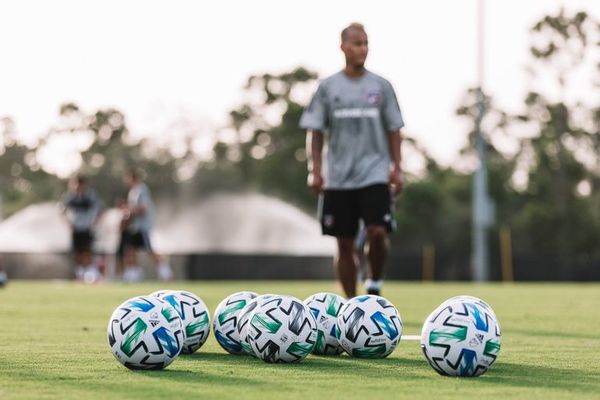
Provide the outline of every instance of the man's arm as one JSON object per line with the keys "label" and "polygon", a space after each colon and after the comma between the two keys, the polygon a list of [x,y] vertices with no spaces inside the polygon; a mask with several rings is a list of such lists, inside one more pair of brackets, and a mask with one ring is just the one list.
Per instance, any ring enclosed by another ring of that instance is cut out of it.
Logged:
{"label": "man's arm", "polygon": [[389,133],[388,137],[390,152],[391,163],[390,172],[390,177],[389,181],[391,189],[394,194],[399,194],[402,190],[403,182],[401,166],[401,149],[402,137],[399,129]]}
{"label": "man's arm", "polygon": [[318,130],[309,130],[307,133],[306,149],[308,165],[308,174],[307,185],[316,193],[321,192],[323,187],[322,166],[323,133]]}

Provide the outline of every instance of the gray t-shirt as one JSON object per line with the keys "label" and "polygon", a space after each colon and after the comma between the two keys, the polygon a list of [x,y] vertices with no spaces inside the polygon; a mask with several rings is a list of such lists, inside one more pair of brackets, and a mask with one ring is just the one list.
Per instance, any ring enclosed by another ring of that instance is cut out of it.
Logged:
{"label": "gray t-shirt", "polygon": [[148,187],[143,183],[138,183],[129,189],[127,200],[128,206],[133,207],[144,206],[145,211],[132,217],[127,226],[128,232],[136,232],[140,231],[149,232],[152,227],[154,207]]}
{"label": "gray t-shirt", "polygon": [[80,193],[74,192],[70,192],[66,194],[63,200],[63,207],[67,217],[73,227],[73,230],[79,232],[86,231],[91,229],[102,207],[101,202],[93,190],[87,190]]}
{"label": "gray t-shirt", "polygon": [[325,140],[323,171],[325,189],[355,189],[378,183],[388,183],[390,164],[389,133],[404,126],[402,115],[392,86],[387,80],[367,70],[364,75],[356,79],[350,78],[341,71],[321,82],[311,102],[302,115],[300,122],[300,128],[323,131]]}

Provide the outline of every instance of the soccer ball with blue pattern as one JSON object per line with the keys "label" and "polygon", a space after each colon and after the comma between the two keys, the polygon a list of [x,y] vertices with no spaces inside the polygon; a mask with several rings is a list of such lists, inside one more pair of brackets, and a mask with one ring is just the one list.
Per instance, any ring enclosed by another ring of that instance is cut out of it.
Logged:
{"label": "soccer ball with blue pattern", "polygon": [[352,298],[343,307],[337,321],[338,327],[338,341],[345,351],[352,356],[362,358],[385,358],[394,351],[400,341],[402,333],[402,321],[399,313],[392,303],[382,297],[374,295],[365,295]]}
{"label": "soccer ball with blue pattern", "polygon": [[459,295],[451,298],[443,302],[438,308],[439,308],[448,303],[455,301],[469,302],[473,302],[484,309],[487,312],[495,319],[497,320],[495,313],[490,305],[483,300],[479,298],[473,296],[467,295]]}
{"label": "soccer ball with blue pattern", "polygon": [[213,323],[213,330],[216,338],[221,347],[231,354],[237,355],[244,354],[237,328],[240,312],[248,303],[258,296],[255,292],[242,291],[232,294],[223,300],[217,307],[214,314]]}
{"label": "soccer ball with blue pattern", "polygon": [[210,329],[209,311],[203,300],[191,292],[174,290],[159,292],[157,297],[164,300],[172,306],[178,313],[183,323],[184,341],[182,351],[185,354],[191,354],[198,350],[206,341],[209,335]]}
{"label": "soccer ball with blue pattern", "polygon": [[159,298],[147,296],[142,296],[129,299],[116,308],[110,318],[108,326],[108,342],[112,353],[118,361],[128,368],[133,369],[147,369],[151,370],[162,369],[169,365],[181,352],[183,340],[183,329],[181,319],[173,307]]}
{"label": "soccer ball with blue pattern", "polygon": [[467,296],[460,296],[444,302],[430,314],[423,326],[421,336],[421,348],[427,360],[433,369],[442,375],[451,376],[476,377],[486,372],[496,360],[499,354],[501,345],[501,334],[499,325],[495,314],[489,305],[480,299]]}
{"label": "soccer ball with blue pattern", "polygon": [[247,340],[256,356],[266,362],[273,363],[286,363],[299,362],[306,358],[314,347],[317,335],[317,324],[309,308],[300,300],[291,296],[274,296],[257,305],[249,321],[248,327]]}
{"label": "soccer ball with blue pattern", "polygon": [[336,336],[337,326],[337,318],[343,305],[345,304],[345,299],[336,294],[330,293],[317,293],[303,301],[309,308],[313,314],[317,323],[317,340],[312,352],[313,354],[322,355],[336,355],[341,354],[344,350],[340,345]]}

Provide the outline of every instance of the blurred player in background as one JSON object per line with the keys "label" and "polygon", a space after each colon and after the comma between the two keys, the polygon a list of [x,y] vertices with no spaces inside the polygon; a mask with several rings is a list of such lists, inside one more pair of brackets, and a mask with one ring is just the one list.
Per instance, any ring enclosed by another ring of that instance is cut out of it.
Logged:
{"label": "blurred player in background", "polygon": [[78,174],[70,183],[70,189],[65,195],[62,204],[63,210],[72,232],[72,249],[76,266],[75,270],[76,278],[90,284],[97,281],[102,278],[98,268],[93,262],[93,255],[92,251],[94,236],[94,227],[100,216],[102,211],[102,204],[95,192],[88,187],[87,177]]}
{"label": "blurred player in background", "polygon": [[[367,70],[364,66],[368,52],[368,37],[362,24],[353,23],[343,30],[341,36],[341,49],[345,57],[346,64],[344,69],[321,82],[311,102],[302,115],[300,126],[307,130],[308,184],[313,191],[320,193],[319,210],[323,233],[336,237],[338,252],[334,265],[346,295],[353,298],[356,294],[358,256],[355,242],[360,220],[364,221],[368,252],[366,256],[369,270],[365,286],[368,294],[380,294],[383,281],[383,268],[388,252],[387,233],[393,229],[393,214],[391,209],[390,194],[397,194],[402,190],[401,155],[401,129],[404,123],[394,90],[387,80]],[[326,160],[321,159],[326,148]]]}
{"label": "blurred player in background", "polygon": [[5,286],[8,282],[8,277],[5,271],[4,270],[0,259],[0,288]]}
{"label": "blurred player in background", "polygon": [[121,225],[122,235],[121,243],[119,246],[123,256],[123,261],[125,265],[125,269],[123,275],[123,279],[128,282],[139,281],[143,279],[143,272],[138,263],[137,256],[137,251],[147,251],[152,258],[157,268],[158,279],[165,281],[173,279],[173,273],[171,267],[154,251],[150,241],[150,234],[153,224],[154,208],[149,189],[143,182],[139,171],[130,169],[125,178],[129,190],[126,203],[122,207],[123,216]]}

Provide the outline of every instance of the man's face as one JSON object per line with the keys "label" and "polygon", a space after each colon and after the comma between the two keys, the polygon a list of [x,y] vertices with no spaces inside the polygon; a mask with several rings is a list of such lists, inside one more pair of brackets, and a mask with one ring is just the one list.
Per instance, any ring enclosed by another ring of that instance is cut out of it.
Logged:
{"label": "man's face", "polygon": [[125,184],[126,184],[128,188],[132,188],[135,184],[135,179],[130,175],[126,175],[125,179]]}
{"label": "man's face", "polygon": [[346,61],[350,66],[361,68],[364,66],[368,53],[368,39],[366,33],[358,29],[351,29],[348,33],[346,38],[342,43],[341,48],[345,55]]}

